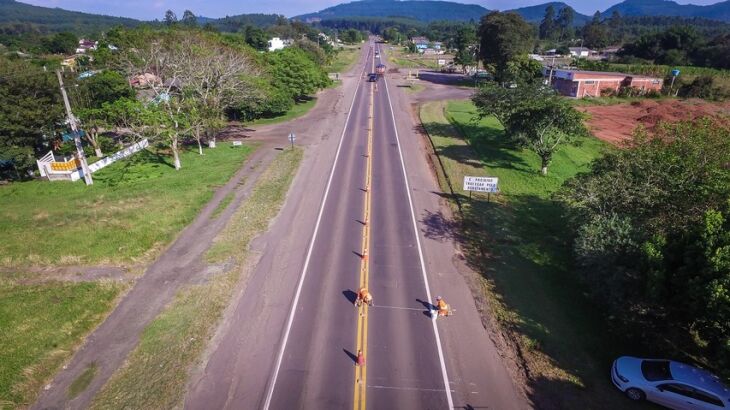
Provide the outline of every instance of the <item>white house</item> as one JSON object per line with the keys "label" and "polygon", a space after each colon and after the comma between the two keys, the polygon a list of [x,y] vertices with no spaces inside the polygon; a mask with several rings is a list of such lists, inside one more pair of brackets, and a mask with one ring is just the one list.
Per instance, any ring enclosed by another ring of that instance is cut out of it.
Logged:
{"label": "white house", "polygon": [[273,37],[272,39],[268,41],[268,51],[273,51],[280,50],[286,47],[284,40],[283,40],[278,37]]}
{"label": "white house", "polygon": [[571,56],[576,57],[583,58],[588,57],[591,55],[596,54],[596,52],[588,48],[584,47],[570,47],[569,50]]}
{"label": "white house", "polygon": [[78,43],[78,48],[76,49],[76,53],[79,54],[83,54],[87,52],[85,51],[92,50],[96,50],[98,45],[98,41],[89,40],[85,39],[80,39]]}

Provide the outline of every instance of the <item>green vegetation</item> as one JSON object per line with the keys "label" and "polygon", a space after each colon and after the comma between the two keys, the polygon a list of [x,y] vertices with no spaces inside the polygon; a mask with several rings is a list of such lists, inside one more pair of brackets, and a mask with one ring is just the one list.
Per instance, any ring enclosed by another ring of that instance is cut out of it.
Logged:
{"label": "green vegetation", "polygon": [[[466,261],[483,277],[481,287],[473,290],[479,300],[487,297],[490,310],[485,317],[494,317],[508,333],[508,337],[520,350],[530,373],[529,388],[533,391],[530,398],[538,403],[552,403],[555,408],[583,408],[587,402],[597,403],[597,408],[624,408],[626,399],[615,392],[606,374],[614,354],[620,347],[616,341],[608,337],[599,313],[583,293],[572,271],[570,236],[560,205],[550,198],[566,180],[589,169],[589,164],[609,148],[597,139],[581,138],[581,145],[567,146],[555,154],[550,174],[539,176],[540,159],[535,153],[513,147],[495,117],[490,117],[475,121],[478,112],[472,103],[465,101],[451,101],[447,103],[429,103],[421,109],[421,119],[429,134],[445,171],[438,176],[442,187],[447,193],[454,189],[454,198],[460,204]],[[463,175],[498,177],[501,193],[487,201],[486,194],[474,194],[471,200],[460,189]]]}
{"label": "green vegetation", "polygon": [[234,193],[233,192],[229,192],[221,201],[211,215],[211,219],[217,219],[220,215],[228,206],[232,201],[234,197]]}
{"label": "green vegetation", "polygon": [[389,53],[388,60],[400,68],[414,68],[439,69],[438,59],[447,59],[451,57],[444,55],[436,55],[430,56],[417,53],[410,53],[396,47]]}
{"label": "green vegetation", "polygon": [[265,231],[271,220],[279,211],[302,157],[302,151],[298,149],[282,152],[263,173],[250,196],[238,209],[224,231],[220,233],[207,257],[216,260],[235,260],[237,265],[228,272],[212,278],[207,284],[191,286],[180,291],[169,307],[145,329],[138,346],[130,355],[124,367],[113,376],[96,397],[91,407],[96,409],[135,408],[173,408],[179,405],[185,390],[189,369],[200,356],[212,334],[224,308],[228,305],[231,294],[249,257],[248,247],[251,239]]}
{"label": "green vegetation", "polygon": [[664,355],[682,360],[699,362],[730,379],[730,206],[730,170],[727,166],[730,155],[730,130],[726,124],[707,119],[694,122],[686,122],[660,127],[652,137],[641,131],[635,134],[632,147],[612,153],[593,163],[589,172],[580,175],[569,182],[559,196],[570,212],[575,238],[573,247],[577,269],[586,284],[593,300],[600,304],[613,330],[635,344],[634,350],[646,349],[659,356]]}
{"label": "green vegetation", "polygon": [[188,166],[177,173],[163,151],[146,150],[95,173],[95,184],[87,187],[83,183],[32,181],[0,186],[0,229],[10,240],[0,242],[1,264],[7,267],[34,265],[60,265],[102,263],[127,263],[148,259],[190,222],[211,196],[214,189],[225,183],[240,166],[252,149],[247,146],[233,148],[228,144],[220,144],[219,148],[206,150],[206,155],[201,156],[191,151],[184,151],[181,156]]}
{"label": "green vegetation", "polygon": [[578,143],[577,137],[584,136],[588,133],[583,124],[583,115],[579,112],[565,99],[559,96],[551,89],[545,87],[541,84],[533,85],[523,82],[520,86],[514,89],[506,88],[491,83],[481,87],[472,99],[482,117],[494,116],[505,130],[505,135],[519,146],[528,148],[537,154],[541,160],[540,170],[546,176],[553,157],[565,145]]}
{"label": "green vegetation", "polygon": [[307,114],[316,104],[317,98],[310,98],[293,104],[292,107],[283,114],[272,117],[266,117],[258,118],[250,122],[251,125],[269,125],[289,121]]}
{"label": "green vegetation", "polygon": [[100,323],[114,304],[117,297],[124,289],[125,285],[109,282],[86,282],[74,283],[52,282],[33,284],[22,284],[23,275],[19,275],[19,280],[0,279],[0,374],[0,407],[25,407],[32,403],[42,387],[71,355],[88,333]]}
{"label": "green vegetation", "polygon": [[357,61],[360,54],[360,47],[347,47],[343,47],[338,50],[332,62],[323,69],[328,73],[333,72],[342,74],[350,70]]}
{"label": "green vegetation", "polygon": [[68,389],[68,398],[74,398],[86,389],[96,375],[98,369],[96,363],[92,363],[71,383]]}
{"label": "green vegetation", "polygon": [[[169,28],[163,29],[146,26],[134,29],[115,28],[108,31],[96,50],[87,58],[76,59],[83,77],[67,71],[64,79],[75,114],[80,118],[87,153],[100,157],[111,146],[147,138],[154,144],[163,143],[168,146],[176,169],[183,168],[179,147],[194,141],[199,147],[216,136],[229,119],[249,121],[259,118],[283,117],[274,121],[282,121],[301,114],[314,103],[298,104],[309,100],[319,90],[332,84],[323,68],[334,59],[335,52],[327,42],[321,42],[320,32],[308,25],[285,20],[266,30],[283,33],[299,39],[291,46],[276,52],[259,53],[250,47],[260,46],[266,35],[259,29],[249,27],[240,34],[223,34],[197,28],[194,15],[186,10],[183,21],[177,22],[173,12],[167,13]],[[0,95],[6,103],[0,110],[0,179],[29,180],[34,171],[36,158],[46,154],[50,147],[57,154],[69,155],[76,150],[72,141],[63,141],[61,136],[69,132],[64,122],[64,113],[55,73],[44,70],[46,61],[32,62],[0,55]],[[69,33],[57,33],[46,42],[53,52],[63,52],[75,47],[76,37]],[[170,84],[174,81],[177,87],[163,87],[150,85]],[[170,64],[158,65],[159,58]],[[155,75],[149,73],[155,65]],[[137,89],[129,87],[131,80]]]}

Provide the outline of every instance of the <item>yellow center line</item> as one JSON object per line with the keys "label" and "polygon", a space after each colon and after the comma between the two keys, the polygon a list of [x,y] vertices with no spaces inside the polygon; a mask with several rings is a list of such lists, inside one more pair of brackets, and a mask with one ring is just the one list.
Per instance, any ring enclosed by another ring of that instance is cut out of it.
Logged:
{"label": "yellow center line", "polygon": [[[369,117],[365,184],[364,225],[362,240],[362,254],[360,272],[359,288],[368,287],[369,275],[369,244],[371,220],[370,222],[372,179],[373,124],[374,102],[374,87],[372,82],[370,88]],[[360,365],[355,366],[355,378],[353,406],[355,410],[366,410],[367,373],[366,364]],[[364,302],[358,309],[356,348],[355,355],[361,354],[367,358],[368,320],[368,305]],[[373,53],[372,64],[372,70],[375,71],[375,58]]]}

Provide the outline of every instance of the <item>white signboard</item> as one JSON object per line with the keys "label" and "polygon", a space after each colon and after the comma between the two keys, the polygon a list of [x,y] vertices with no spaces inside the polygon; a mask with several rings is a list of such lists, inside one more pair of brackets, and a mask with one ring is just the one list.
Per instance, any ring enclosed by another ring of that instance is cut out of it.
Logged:
{"label": "white signboard", "polygon": [[483,192],[494,193],[498,192],[498,177],[483,177],[465,176],[464,181],[463,190],[468,191]]}
{"label": "white signboard", "polygon": [[293,132],[289,134],[288,138],[291,143],[293,143],[296,139],[296,137],[294,133]]}
{"label": "white signboard", "polygon": [[233,141],[232,144],[232,146],[242,146],[242,142],[240,141]]}
{"label": "white signboard", "polygon": [[144,139],[128,147],[109,156],[105,157],[98,161],[94,163],[89,165],[89,169],[92,173],[97,171],[107,166],[116,161],[127,157],[149,146],[149,143],[147,139]]}

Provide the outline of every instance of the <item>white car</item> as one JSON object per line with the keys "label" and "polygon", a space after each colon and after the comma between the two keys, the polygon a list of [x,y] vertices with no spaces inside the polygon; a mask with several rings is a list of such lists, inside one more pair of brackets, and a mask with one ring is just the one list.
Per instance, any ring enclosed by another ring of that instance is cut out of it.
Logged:
{"label": "white car", "polygon": [[660,360],[646,359],[624,356],[614,360],[611,372],[611,380],[617,388],[626,394],[629,399],[636,401],[647,400],[675,410],[713,410],[730,409],[730,390],[727,386],[723,385],[718,377],[704,370],[685,364],[668,360]]}

